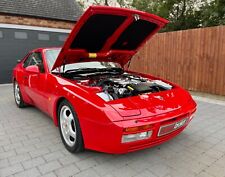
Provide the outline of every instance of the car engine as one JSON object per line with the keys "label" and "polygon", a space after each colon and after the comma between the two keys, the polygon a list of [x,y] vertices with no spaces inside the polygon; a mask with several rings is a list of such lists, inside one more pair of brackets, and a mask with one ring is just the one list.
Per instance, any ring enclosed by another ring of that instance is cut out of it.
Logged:
{"label": "car engine", "polygon": [[88,81],[88,85],[94,87],[101,87],[103,91],[96,94],[104,100],[107,101],[134,96],[145,93],[151,93],[160,92],[160,91],[172,89],[171,85],[159,80],[150,80],[146,78],[141,77],[137,75],[131,74],[124,72],[124,73],[117,75],[108,75],[94,76],[89,78]]}

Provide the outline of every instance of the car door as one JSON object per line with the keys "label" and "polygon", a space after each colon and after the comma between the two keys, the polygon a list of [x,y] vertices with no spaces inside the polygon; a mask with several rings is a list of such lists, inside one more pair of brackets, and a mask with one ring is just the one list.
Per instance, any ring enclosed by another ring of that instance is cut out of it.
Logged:
{"label": "car door", "polygon": [[[24,84],[25,91],[30,98],[34,104],[36,106],[45,112],[47,112],[47,106],[48,98],[46,94],[47,80],[47,73],[43,62],[43,58],[41,52],[37,51],[39,52],[34,52],[30,54],[26,61],[25,61],[23,66],[24,68],[24,72],[23,76]],[[26,69],[30,66],[34,66],[35,65],[39,67],[39,71],[38,73],[30,72],[29,69]]]}

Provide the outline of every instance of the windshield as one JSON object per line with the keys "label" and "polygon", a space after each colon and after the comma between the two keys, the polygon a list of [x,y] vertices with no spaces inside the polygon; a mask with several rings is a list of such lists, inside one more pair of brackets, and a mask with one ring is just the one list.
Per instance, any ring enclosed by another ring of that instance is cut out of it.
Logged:
{"label": "windshield", "polygon": [[[63,71],[72,70],[86,68],[95,68],[99,69],[110,68],[121,68],[121,67],[118,63],[110,62],[101,62],[95,61],[93,62],[82,62],[70,64],[66,64],[65,66],[65,70]],[[45,51],[45,55],[47,62],[48,67],[51,72],[51,70],[59,54],[61,49],[49,49]],[[53,71],[55,72],[58,70],[56,69]],[[62,70],[62,68],[59,69]]]}

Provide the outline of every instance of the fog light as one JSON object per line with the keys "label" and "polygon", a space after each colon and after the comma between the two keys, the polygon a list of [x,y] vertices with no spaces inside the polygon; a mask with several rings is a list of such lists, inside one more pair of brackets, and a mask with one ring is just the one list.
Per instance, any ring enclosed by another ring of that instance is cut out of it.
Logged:
{"label": "fog light", "polygon": [[135,141],[147,139],[151,137],[152,133],[152,131],[146,131],[148,132],[144,132],[133,134],[123,135],[122,138],[122,143],[132,142]]}

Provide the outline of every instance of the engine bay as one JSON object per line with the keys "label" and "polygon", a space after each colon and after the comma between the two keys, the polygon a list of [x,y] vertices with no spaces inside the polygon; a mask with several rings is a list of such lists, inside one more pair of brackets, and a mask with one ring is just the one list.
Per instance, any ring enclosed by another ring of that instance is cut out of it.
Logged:
{"label": "engine bay", "polygon": [[81,74],[78,76],[68,75],[69,79],[76,80],[78,84],[84,85],[92,87],[100,87],[102,91],[96,94],[104,100],[107,101],[119,99],[146,93],[153,93],[172,89],[172,85],[171,85],[160,80],[152,80],[133,74],[128,73],[126,72],[122,72],[124,73],[116,74],[109,74],[91,75]]}

